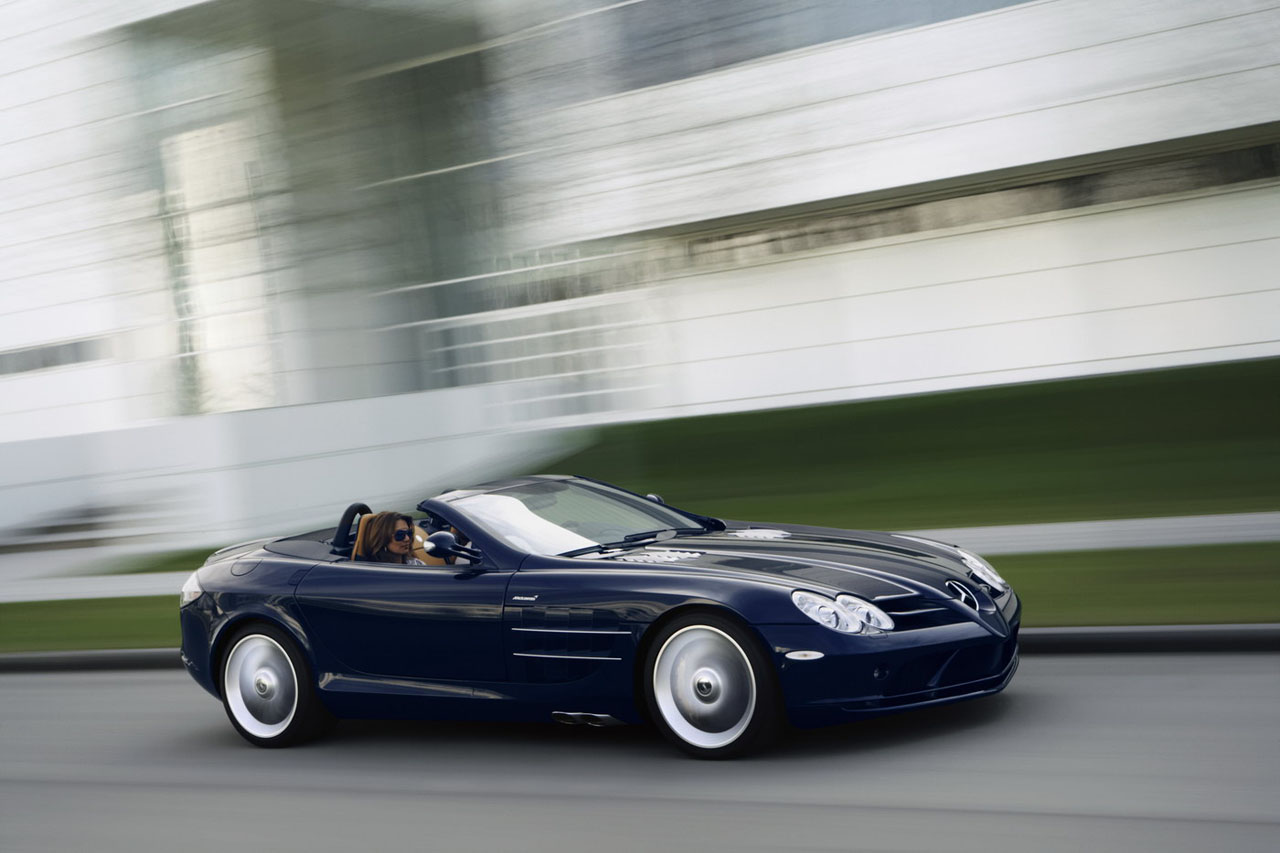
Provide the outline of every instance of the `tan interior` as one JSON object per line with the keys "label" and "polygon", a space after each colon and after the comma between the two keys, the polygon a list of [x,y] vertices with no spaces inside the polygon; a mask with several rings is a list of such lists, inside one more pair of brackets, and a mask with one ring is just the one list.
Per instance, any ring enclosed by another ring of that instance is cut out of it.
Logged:
{"label": "tan interior", "polygon": [[367,526],[367,522],[372,518],[372,514],[366,514],[360,516],[358,520],[357,532],[352,550],[352,559],[363,559],[362,555],[365,547],[365,537]]}
{"label": "tan interior", "polygon": [[428,565],[446,565],[446,561],[442,558],[431,555],[425,550],[426,540],[424,531],[415,524],[414,529],[415,534],[414,545],[412,552],[413,556]]}
{"label": "tan interior", "polygon": [[[425,549],[426,541],[423,530],[415,524],[413,528],[415,536],[411,555],[425,564],[434,566],[445,565],[446,561],[442,558],[430,555]],[[365,538],[367,523],[373,516],[373,514],[366,514],[359,517],[356,536],[352,552],[352,560],[370,561],[363,554],[366,545]]]}

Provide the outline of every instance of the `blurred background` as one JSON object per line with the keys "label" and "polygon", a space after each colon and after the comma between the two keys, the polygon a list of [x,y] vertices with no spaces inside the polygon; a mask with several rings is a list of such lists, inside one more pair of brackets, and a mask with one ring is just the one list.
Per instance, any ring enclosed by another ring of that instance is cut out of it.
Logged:
{"label": "blurred background", "polygon": [[[230,541],[332,525],[348,502],[407,508],[434,491],[520,471],[580,472],[724,517],[910,530],[1200,516],[1239,517],[1239,534],[1167,539],[1161,532],[1101,556],[1106,537],[1080,532],[1072,545],[1025,543],[1007,573],[1029,589],[1028,623],[1280,620],[1280,284],[1280,13],[1264,1],[871,0],[474,0],[9,0],[0,8],[0,592],[53,575],[189,569]],[[1058,610],[1051,579],[1095,573],[1136,590],[1118,605]],[[86,597],[83,585],[67,593],[11,592],[6,600]],[[1172,584],[1163,604],[1142,588],[1156,574]],[[9,648],[65,641],[15,638]],[[1223,596],[1228,577],[1249,592]]]}

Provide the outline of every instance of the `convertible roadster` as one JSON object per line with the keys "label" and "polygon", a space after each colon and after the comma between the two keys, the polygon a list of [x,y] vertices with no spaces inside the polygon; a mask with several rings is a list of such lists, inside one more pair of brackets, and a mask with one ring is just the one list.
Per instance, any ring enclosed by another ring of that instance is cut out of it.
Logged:
{"label": "convertible roadster", "polygon": [[253,745],[284,746],[315,736],[337,717],[548,721],[593,726],[651,723],[674,745],[699,758],[731,757],[762,747],[783,725],[818,726],[993,694],[1007,686],[1018,664],[1019,598],[985,560],[958,547],[900,534],[721,520],[668,506],[656,495],[643,496],[589,478],[557,475],[520,477],[447,492],[418,503],[413,552],[424,565],[367,562],[350,558],[371,512],[363,503],[348,506],[336,527],[218,550],[188,580],[181,593],[182,660],[196,682],[221,701],[234,728]]}

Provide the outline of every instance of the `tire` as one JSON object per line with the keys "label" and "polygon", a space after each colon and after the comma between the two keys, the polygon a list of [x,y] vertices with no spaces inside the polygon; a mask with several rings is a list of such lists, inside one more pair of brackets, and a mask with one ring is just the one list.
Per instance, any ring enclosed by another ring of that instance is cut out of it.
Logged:
{"label": "tire", "polygon": [[734,758],[761,749],[775,739],[782,720],[776,670],[756,637],[732,618],[709,612],[690,612],[663,626],[648,648],[644,665],[643,682],[648,716],[668,740],[691,756],[706,759]]}
{"label": "tire", "polygon": [[332,722],[332,718],[319,702],[309,664],[294,640],[282,629],[263,623],[255,623],[238,628],[227,642],[220,669],[221,689],[224,708],[234,728],[249,742],[259,747],[274,748],[297,744],[321,734]]}

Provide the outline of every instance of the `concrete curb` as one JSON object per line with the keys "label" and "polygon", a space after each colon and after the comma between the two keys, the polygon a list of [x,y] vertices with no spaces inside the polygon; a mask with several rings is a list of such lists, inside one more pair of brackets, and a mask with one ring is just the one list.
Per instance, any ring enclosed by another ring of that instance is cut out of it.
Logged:
{"label": "concrete curb", "polygon": [[114,670],[137,670],[181,668],[182,664],[178,648],[151,648],[143,649],[33,652],[0,654],[0,672],[16,672]]}
{"label": "concrete curb", "polygon": [[[1238,652],[1280,652],[1280,623],[1230,625],[1189,625],[1028,628],[1020,631],[1020,647],[1023,654],[1163,653]],[[0,672],[76,671],[174,669],[182,666],[178,649],[170,648],[33,652],[0,654]]]}
{"label": "concrete curb", "polygon": [[1171,653],[1220,652],[1280,652],[1280,623],[1253,624],[1125,626],[1031,628],[1020,631],[1020,645],[1022,653],[1037,654],[1140,653],[1152,652]]}

